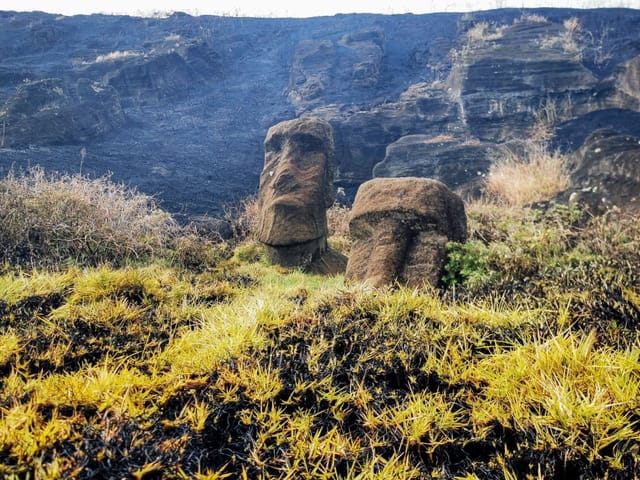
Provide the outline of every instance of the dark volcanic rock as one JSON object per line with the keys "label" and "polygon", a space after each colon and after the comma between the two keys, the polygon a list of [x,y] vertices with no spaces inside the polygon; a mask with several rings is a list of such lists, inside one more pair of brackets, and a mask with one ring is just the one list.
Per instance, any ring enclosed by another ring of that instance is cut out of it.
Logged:
{"label": "dark volcanic rock", "polygon": [[[421,82],[413,85],[399,95],[399,99],[394,102],[386,102],[369,109],[348,108],[339,109],[332,107],[314,109],[313,115],[323,118],[331,123],[334,128],[336,143],[336,153],[340,164],[337,179],[340,184],[354,184],[358,185],[372,177],[374,166],[385,159],[387,146],[404,136],[421,133],[435,136],[459,131],[460,127],[455,106],[450,100],[448,95],[442,88],[431,86]],[[420,165],[415,164],[414,168],[419,169]]]}
{"label": "dark volcanic rock", "polygon": [[408,135],[387,146],[385,159],[376,165],[373,170],[374,177],[426,177],[441,181],[452,188],[474,181],[485,174],[494,160],[500,156],[500,147],[495,144],[461,140],[450,136],[433,137],[424,135]]}
{"label": "dark volcanic rock", "polygon": [[618,105],[627,109],[640,110],[640,56],[637,56],[622,65],[616,77],[616,86],[615,93]]}
{"label": "dark volcanic rock", "polygon": [[179,102],[203,84],[219,75],[222,69],[220,55],[204,41],[181,40],[180,35],[173,34],[155,42],[146,42],[135,49],[115,50],[84,59],[76,65],[77,71],[104,84],[113,86],[124,100],[137,108],[140,104],[153,103],[161,101],[167,104]]}
{"label": "dark volcanic rock", "polygon": [[292,62],[289,97],[299,114],[318,105],[337,102],[346,103],[361,100],[363,96],[361,90],[375,87],[379,83],[384,51],[384,31],[380,29],[372,29],[344,35],[339,41],[323,40],[303,40],[297,45]]}
{"label": "dark volcanic rock", "polygon": [[349,226],[353,242],[346,273],[347,280],[365,282],[375,286],[393,285],[396,281],[414,288],[426,284],[436,285],[441,277],[446,260],[446,242],[451,241],[465,241],[467,236],[466,217],[462,200],[441,182],[424,178],[378,178],[364,183],[358,190],[351,214]]}
{"label": "dark volcanic rock", "polygon": [[175,52],[152,56],[149,58],[138,58],[124,62],[116,70],[105,75],[106,83],[114,87],[122,97],[130,97],[138,104],[150,101],[158,101],[172,97],[183,96],[191,89],[191,85],[196,79],[194,73],[182,56]]}
{"label": "dark volcanic rock", "polygon": [[557,125],[555,129],[556,135],[551,145],[552,150],[560,150],[564,152],[574,152],[583,144],[587,137],[597,130],[602,129],[610,129],[626,135],[640,136],[640,112],[629,110],[616,108],[600,110],[587,114]]}
{"label": "dark volcanic rock", "polygon": [[472,136],[485,140],[501,142],[517,137],[524,137],[528,129],[538,120],[555,122],[559,119],[570,119],[578,112],[585,113],[599,108],[593,102],[592,94],[598,82],[597,78],[581,63],[579,54],[566,48],[565,29],[563,25],[545,21],[524,21],[492,31],[477,32],[477,25],[467,33],[469,44],[465,45],[457,55],[449,81],[454,97],[458,103],[460,115]]}
{"label": "dark volcanic rock", "polygon": [[[114,180],[129,183],[159,198],[167,209],[188,214],[220,213],[224,204],[256,191],[263,162],[262,140],[270,126],[297,116],[319,117],[333,126],[337,162],[336,183],[352,195],[360,184],[376,175],[433,175],[461,188],[485,167],[493,147],[527,136],[531,126],[542,120],[557,129],[552,143],[567,152],[577,148],[593,129],[603,125],[631,135],[639,113],[640,12],[635,10],[506,9],[468,14],[400,15],[345,15],[306,19],[256,19],[175,14],[163,19],[97,15],[68,17],[38,13],[0,12],[0,132],[5,140],[0,152],[0,173],[36,163],[48,169],[74,172],[82,163],[83,173],[99,176],[112,171]],[[419,142],[405,143],[408,135],[450,136],[456,140],[427,155]],[[392,155],[401,145],[408,161]],[[455,155],[464,165],[455,166]]]}
{"label": "dark volcanic rock", "polygon": [[68,87],[59,79],[48,79],[39,81],[25,83],[19,86],[15,94],[8,99],[0,113],[0,124],[2,128],[1,147],[21,147],[29,145],[52,145],[75,144],[101,137],[124,124],[124,116],[117,93],[110,87],[93,83],[86,79],[79,79],[74,87]]}
{"label": "dark volcanic rock", "polygon": [[603,129],[595,132],[587,138],[585,142],[574,155],[572,160],[573,166],[570,177],[571,189],[565,195],[572,193],[572,200],[587,203],[592,209],[596,210],[616,205],[640,205],[640,138],[628,135],[621,135],[614,131]]}

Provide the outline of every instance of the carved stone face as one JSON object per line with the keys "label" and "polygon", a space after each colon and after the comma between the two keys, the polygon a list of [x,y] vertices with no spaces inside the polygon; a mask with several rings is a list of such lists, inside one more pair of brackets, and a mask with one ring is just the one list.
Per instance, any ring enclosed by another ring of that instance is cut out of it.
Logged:
{"label": "carved stone face", "polygon": [[265,163],[260,179],[260,191],[259,195],[260,217],[258,237],[261,242],[273,247],[282,247],[299,245],[320,240],[326,244],[327,227],[326,222],[326,210],[333,202],[333,172],[334,150],[331,126],[322,120],[305,118],[280,123],[269,130],[265,142]]}
{"label": "carved stone face", "polygon": [[346,274],[346,279],[366,282],[374,286],[392,285],[397,282],[413,287],[419,287],[426,283],[437,284],[446,260],[446,244],[448,240],[464,241],[466,237],[466,218],[462,201],[442,183],[433,180],[421,178],[378,178],[364,183],[358,191],[351,214],[350,231],[353,241]]}

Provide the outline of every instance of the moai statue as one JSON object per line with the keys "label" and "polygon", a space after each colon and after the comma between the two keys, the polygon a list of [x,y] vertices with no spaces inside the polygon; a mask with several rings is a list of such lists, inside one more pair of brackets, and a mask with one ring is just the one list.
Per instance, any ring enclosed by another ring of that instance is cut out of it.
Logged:
{"label": "moai statue", "polygon": [[349,227],[353,242],[346,273],[346,280],[365,282],[373,286],[392,285],[397,282],[411,287],[420,287],[426,284],[436,285],[441,277],[446,261],[446,242],[451,241],[465,241],[467,236],[466,217],[462,200],[441,182],[432,179],[408,177],[404,178],[376,178],[361,185],[357,193],[351,214]]}
{"label": "moai statue", "polygon": [[284,266],[306,268],[321,258],[327,250],[327,230],[326,209],[331,206],[334,200],[333,180],[334,176],[335,158],[332,128],[327,122],[312,118],[301,118],[280,123],[270,128],[265,139],[265,163],[260,179],[259,204],[260,212],[258,238],[266,247],[271,261]]}

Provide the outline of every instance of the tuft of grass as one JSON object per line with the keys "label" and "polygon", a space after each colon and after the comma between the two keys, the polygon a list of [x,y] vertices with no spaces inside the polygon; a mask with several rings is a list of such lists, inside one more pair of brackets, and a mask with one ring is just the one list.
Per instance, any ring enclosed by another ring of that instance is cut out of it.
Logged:
{"label": "tuft of grass", "polygon": [[486,179],[485,186],[485,193],[495,199],[508,205],[521,207],[533,203],[547,200],[568,188],[569,178],[565,158],[557,152],[549,152],[544,145],[537,142],[528,142],[525,148],[524,155],[518,155],[506,148],[503,155],[491,166]]}

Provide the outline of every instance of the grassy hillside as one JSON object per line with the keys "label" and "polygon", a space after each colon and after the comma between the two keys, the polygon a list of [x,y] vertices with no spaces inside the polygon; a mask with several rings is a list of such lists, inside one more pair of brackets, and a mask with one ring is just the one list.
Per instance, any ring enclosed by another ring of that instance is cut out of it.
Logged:
{"label": "grassy hillside", "polygon": [[[346,284],[341,276],[321,277],[266,264],[259,246],[249,238],[222,244],[169,222],[153,204],[132,213],[125,223],[162,218],[164,236],[129,233],[130,243],[148,247],[123,251],[109,247],[109,236],[101,237],[98,248],[59,246],[50,236],[70,223],[62,212],[56,222],[27,224],[27,215],[15,209],[26,208],[35,219],[38,201],[50,211],[74,212],[67,195],[66,209],[54,210],[43,195],[16,197],[6,181],[0,187],[2,218],[22,218],[21,229],[1,227],[4,245],[23,245],[6,251],[0,279],[0,472],[2,478],[392,479],[639,478],[640,469],[640,224],[634,212],[614,211],[596,218],[579,209],[557,206],[541,210],[486,201],[467,204],[471,242],[450,245],[451,259],[441,286],[414,291],[399,287],[381,290]],[[344,211],[330,214],[338,234]],[[348,239],[335,235],[332,244],[347,249]],[[69,217],[94,222],[91,212]],[[130,200],[139,201],[136,192],[126,192]]]}

